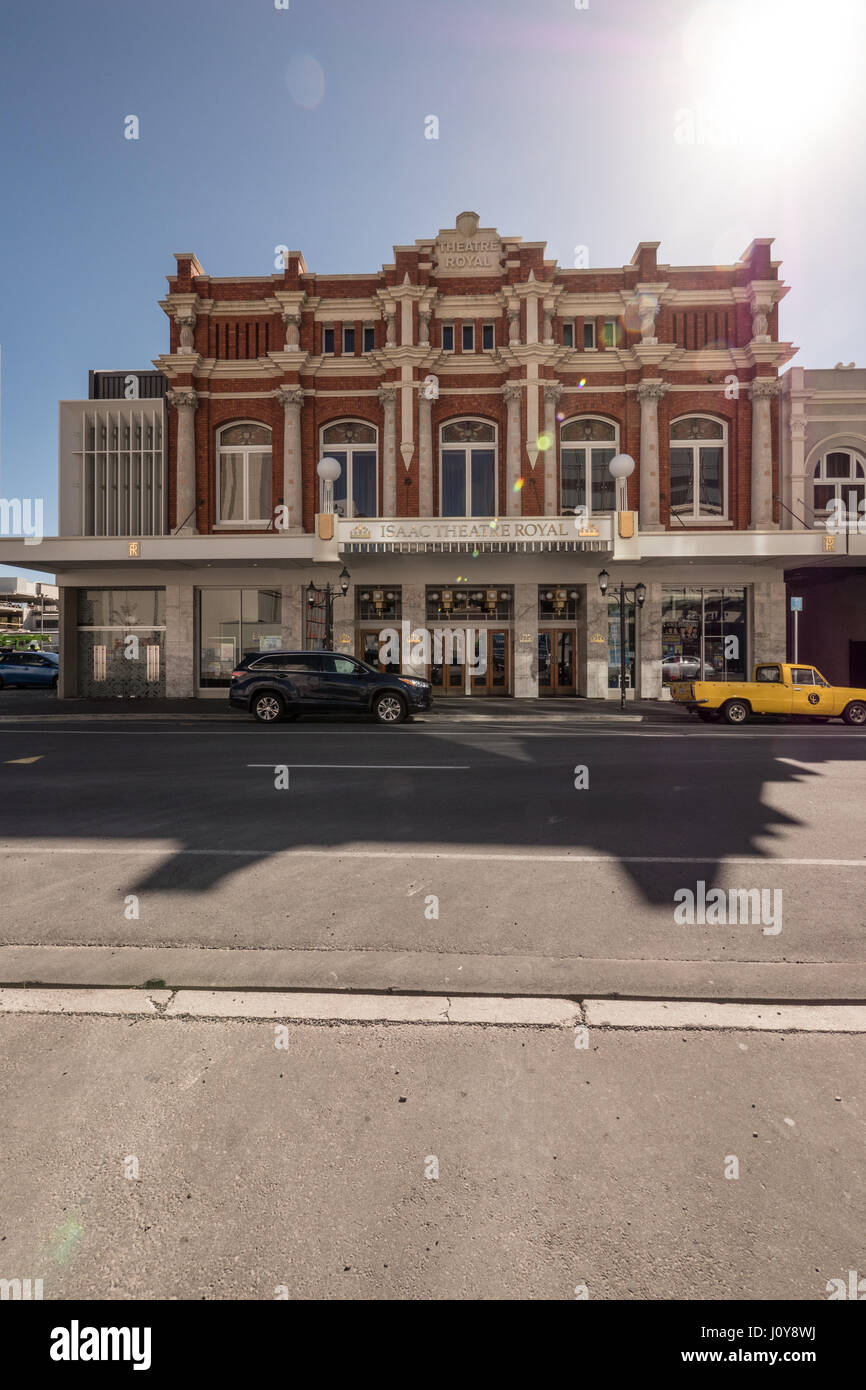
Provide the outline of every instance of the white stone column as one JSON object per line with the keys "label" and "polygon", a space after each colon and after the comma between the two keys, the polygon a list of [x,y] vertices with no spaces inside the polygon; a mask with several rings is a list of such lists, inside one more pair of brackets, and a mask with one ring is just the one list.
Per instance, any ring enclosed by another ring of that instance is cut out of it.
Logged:
{"label": "white stone column", "polygon": [[423,383],[419,386],[419,512],[421,517],[432,517],[434,513],[433,480],[432,406],[432,401],[426,393],[426,389]]}
{"label": "white stone column", "polygon": [[662,658],[662,584],[650,583],[647,587],[646,598],[642,609],[636,608],[637,670],[638,682],[637,696],[642,699],[661,699],[663,687],[661,664]]}
{"label": "white stone column", "polygon": [[178,421],[175,471],[176,475],[176,513],[174,531],[181,530],[186,534],[197,533],[195,458],[195,412],[198,402],[197,393],[188,387],[168,391],[168,404],[177,411]]}
{"label": "white stone column", "polygon": [[661,530],[660,518],[659,466],[658,403],[669,387],[660,380],[645,380],[638,385],[637,394],[640,405],[640,449],[639,464],[640,496],[639,525],[641,530]]}
{"label": "white stone column", "polygon": [[[812,508],[813,498],[810,494],[807,501],[807,492],[805,472],[805,441],[807,422],[805,416],[796,416],[790,419],[790,490],[789,505],[794,513],[801,518]],[[790,530],[794,525],[790,517],[781,524]]]}
{"label": "white stone column", "polygon": [[304,622],[306,610],[306,585],[294,584],[281,586],[281,643],[286,650],[302,650],[305,644]]}
{"label": "white stone column", "polygon": [[517,516],[521,515],[520,492],[515,490],[515,484],[521,475],[521,412],[522,386],[517,382],[509,382],[501,390],[507,406],[506,467],[506,482],[507,496],[505,500],[505,514],[509,516]]}
{"label": "white stone column", "polygon": [[397,388],[396,384],[387,384],[379,387],[378,398],[384,410],[383,455],[383,494],[381,512],[382,517],[396,517],[396,416]]}
{"label": "white stone column", "polygon": [[749,385],[752,404],[751,495],[751,508],[750,529],[757,530],[773,529],[772,429],[771,424],[771,402],[778,392],[779,384],[776,378],[757,378]]}
{"label": "white stone column", "polygon": [[544,453],[544,514],[549,516],[558,515],[557,483],[558,437],[556,409],[563,390],[559,382],[544,382],[544,433],[548,441],[548,446]]}
{"label": "white stone column", "polygon": [[283,504],[288,508],[288,531],[294,534],[303,533],[301,413],[305,393],[300,386],[282,387],[278,393],[278,399],[284,410],[283,472],[282,485]]}
{"label": "white stone column", "polygon": [[[538,698],[538,582],[532,583],[516,583],[514,587],[513,668],[513,694],[515,698]],[[520,640],[527,637],[528,641]]]}
{"label": "white stone column", "polygon": [[165,672],[165,693],[167,698],[190,698],[195,695],[197,686],[198,656],[195,645],[194,587],[189,584],[173,584],[167,583],[165,587],[165,618],[166,626],[164,650]]}

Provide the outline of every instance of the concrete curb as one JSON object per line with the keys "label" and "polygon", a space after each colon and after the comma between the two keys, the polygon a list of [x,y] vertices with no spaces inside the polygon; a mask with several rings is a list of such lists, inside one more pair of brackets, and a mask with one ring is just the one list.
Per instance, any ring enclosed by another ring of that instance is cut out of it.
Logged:
{"label": "concrete curb", "polygon": [[133,1017],[179,1021],[267,1021],[297,1023],[472,1025],[573,1029],[584,1022],[588,1029],[730,1031],[854,1034],[866,1034],[866,1006],[708,1003],[698,1001],[588,1000],[582,1005],[566,999],[445,996],[321,994],[189,990],[69,989],[4,989],[0,989],[0,1014]]}

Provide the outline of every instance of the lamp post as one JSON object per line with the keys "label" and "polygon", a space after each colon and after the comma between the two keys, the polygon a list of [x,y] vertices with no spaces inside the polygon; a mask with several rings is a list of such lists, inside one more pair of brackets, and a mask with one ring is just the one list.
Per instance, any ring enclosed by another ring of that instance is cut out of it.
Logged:
{"label": "lamp post", "polygon": [[[626,637],[625,606],[627,601],[633,601],[640,610],[643,606],[646,595],[646,585],[640,582],[631,590],[621,583],[619,587],[620,650],[620,682],[621,708],[624,712],[626,706]],[[607,594],[610,577],[607,571],[603,569],[598,576],[599,587],[603,598]]]}
{"label": "lamp post", "polygon": [[[333,602],[338,590],[328,582],[320,590],[311,579],[307,592],[308,609],[311,613],[320,594],[324,594],[325,600],[325,624],[324,649],[329,651],[333,650]],[[343,597],[347,594],[351,576],[344,565],[339,577],[338,583],[340,592]]]}

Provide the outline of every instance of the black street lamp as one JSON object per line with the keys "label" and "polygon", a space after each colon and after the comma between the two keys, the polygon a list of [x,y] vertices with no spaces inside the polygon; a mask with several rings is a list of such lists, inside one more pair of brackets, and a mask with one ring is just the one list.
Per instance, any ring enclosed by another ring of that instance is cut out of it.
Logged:
{"label": "black street lamp", "polygon": [[[646,585],[640,582],[631,590],[621,583],[619,587],[620,650],[620,678],[621,708],[624,712],[626,706],[626,635],[625,608],[627,600],[635,602],[638,609],[642,609],[646,595]],[[610,577],[607,571],[603,569],[598,576],[599,587],[603,598],[607,594]]]}
{"label": "black street lamp", "polygon": [[[333,602],[338,590],[328,582],[320,590],[311,579],[307,592],[308,607],[311,612],[316,603],[319,595],[324,593],[325,601],[325,619],[324,650],[333,650]],[[349,587],[351,576],[344,565],[339,577],[339,588],[341,595],[345,597]]]}

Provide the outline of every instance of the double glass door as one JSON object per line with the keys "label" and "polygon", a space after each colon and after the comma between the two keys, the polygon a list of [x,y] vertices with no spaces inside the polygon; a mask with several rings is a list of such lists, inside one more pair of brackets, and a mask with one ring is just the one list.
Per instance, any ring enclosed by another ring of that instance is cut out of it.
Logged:
{"label": "double glass door", "polygon": [[539,695],[549,697],[576,696],[575,629],[542,629],[538,635],[538,673]]}
{"label": "double glass door", "polygon": [[468,693],[474,696],[508,695],[510,691],[510,632],[506,629],[476,629],[469,640],[470,646],[467,651],[465,640],[444,641],[438,651],[435,642],[436,632],[434,628],[433,660],[429,668],[429,678],[433,686],[434,696],[464,696]]}

